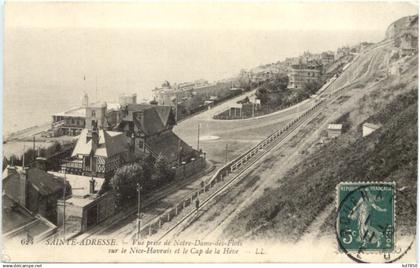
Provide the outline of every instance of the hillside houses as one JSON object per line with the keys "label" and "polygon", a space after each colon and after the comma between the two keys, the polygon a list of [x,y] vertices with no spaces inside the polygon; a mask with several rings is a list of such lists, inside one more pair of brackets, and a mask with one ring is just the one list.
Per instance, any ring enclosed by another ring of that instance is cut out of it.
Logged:
{"label": "hillside houses", "polygon": [[64,181],[58,177],[37,168],[24,168],[12,166],[9,166],[3,179],[3,193],[16,202],[34,214],[38,214],[45,218],[53,224],[57,224],[57,217],[56,208],[57,200],[62,199],[65,188],[66,190],[66,195],[71,195],[71,189],[70,185],[64,185]]}
{"label": "hillside houses", "polygon": [[289,67],[288,74],[289,79],[288,88],[291,89],[299,89],[303,88],[305,84],[311,82],[316,81],[320,81],[322,77],[323,73],[323,65],[316,61],[311,62],[307,63],[294,64]]}
{"label": "hillside houses", "polygon": [[403,33],[399,39],[399,45],[400,51],[399,49],[400,55],[401,57],[409,55],[413,55],[413,54],[417,53],[418,49],[418,36],[413,35],[415,34],[407,33]]}
{"label": "hillside houses", "polygon": [[386,35],[388,39],[392,39],[395,47],[399,49],[399,55],[402,57],[409,55],[412,55],[418,52],[418,15],[410,16],[402,18],[398,20],[389,26],[387,30]]}
{"label": "hillside houses", "polygon": [[[79,120],[83,120],[83,127],[70,134],[79,136],[71,154],[68,158],[62,159],[58,170],[52,170],[46,171],[35,168],[17,170],[11,167],[7,170],[3,181],[4,199],[10,199],[17,204],[8,206],[20,206],[22,213],[27,210],[29,214],[28,219],[39,216],[51,223],[54,231],[69,237],[85,231],[115,214],[115,196],[110,190],[109,182],[119,168],[133,162],[144,164],[145,159],[150,156],[155,160],[163,160],[168,169],[174,173],[174,178],[184,178],[195,174],[205,167],[205,161],[201,154],[177,136],[171,129],[177,124],[173,107],[168,106],[137,103],[135,94],[120,95],[118,103],[107,103],[103,102],[89,103],[86,94],[83,99],[82,105],[78,110]],[[53,116],[54,124],[73,117],[62,118]],[[55,127],[63,132],[69,126],[61,123]],[[207,81],[200,81],[201,85],[205,85]],[[14,230],[12,225],[8,230]]]}

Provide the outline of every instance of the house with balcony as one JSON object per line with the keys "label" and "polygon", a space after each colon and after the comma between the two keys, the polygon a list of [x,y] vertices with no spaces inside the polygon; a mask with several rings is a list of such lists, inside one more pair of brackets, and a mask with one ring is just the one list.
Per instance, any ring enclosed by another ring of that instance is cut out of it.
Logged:
{"label": "house with balcony", "polygon": [[109,131],[98,129],[95,124],[92,129],[84,129],[81,133],[75,147],[69,160],[63,161],[62,168],[66,168],[66,172],[86,176],[103,177],[112,176],[115,171],[127,160],[128,154],[128,142],[126,137],[122,132]]}
{"label": "house with balcony", "polygon": [[309,63],[292,64],[289,68],[287,74],[289,79],[288,88],[291,89],[299,89],[303,88],[305,84],[315,81],[320,81],[324,78],[322,77],[323,73],[323,65],[317,61],[313,61]]}
{"label": "house with balcony", "polygon": [[126,105],[121,111],[120,120],[113,130],[124,133],[129,141],[131,150],[143,154],[150,154],[156,158],[160,153],[169,163],[178,163],[180,158],[184,158],[188,156],[192,157],[198,153],[194,150],[171,130],[176,123],[173,108],[169,106],[165,106],[141,104]]}

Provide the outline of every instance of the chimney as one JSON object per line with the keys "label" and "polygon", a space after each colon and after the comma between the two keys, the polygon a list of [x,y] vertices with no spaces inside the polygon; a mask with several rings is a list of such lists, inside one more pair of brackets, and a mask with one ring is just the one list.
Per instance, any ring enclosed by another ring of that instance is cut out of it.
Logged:
{"label": "chimney", "polygon": [[26,197],[27,193],[28,177],[28,168],[24,167],[22,171],[19,175],[19,194],[18,198],[19,202],[22,206],[26,207]]}
{"label": "chimney", "polygon": [[99,144],[99,133],[98,129],[96,125],[95,124],[91,133],[92,145],[92,152],[95,153],[97,148]]}
{"label": "chimney", "polygon": [[46,161],[48,160],[44,157],[37,157],[36,160],[36,167],[40,169],[41,170],[45,171],[47,170],[46,165]]}
{"label": "chimney", "polygon": [[133,132],[130,138],[130,149],[133,153],[135,150],[135,136]]}
{"label": "chimney", "polygon": [[7,176],[11,176],[9,175],[15,174],[17,173],[16,168],[15,166],[8,166],[7,169]]}
{"label": "chimney", "polygon": [[86,137],[86,143],[87,143],[91,140],[93,136],[93,132],[95,129],[96,128],[97,130],[97,122],[96,120],[92,120],[90,125],[90,129],[89,127],[88,130]]}
{"label": "chimney", "polygon": [[94,194],[95,192],[95,179],[92,177],[89,181],[90,185],[89,183],[89,192],[90,194]]}

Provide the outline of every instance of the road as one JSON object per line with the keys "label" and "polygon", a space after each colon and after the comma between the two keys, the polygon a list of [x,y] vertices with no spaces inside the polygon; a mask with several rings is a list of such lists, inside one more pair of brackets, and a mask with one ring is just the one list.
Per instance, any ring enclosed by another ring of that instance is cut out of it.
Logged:
{"label": "road", "polygon": [[[225,160],[225,144],[228,144],[228,158],[232,159],[262,140],[274,131],[282,127],[301,113],[309,106],[312,100],[307,101],[294,107],[276,113],[271,115],[267,115],[260,118],[256,118],[241,120],[215,120],[211,117],[216,114],[227,109],[234,103],[246,97],[255,94],[255,90],[247,93],[225,102],[211,109],[187,119],[181,122],[175,127],[174,132],[191,145],[197,146],[197,127],[199,122],[201,126],[200,137],[200,146],[206,154],[207,160],[217,167],[223,164]],[[144,224],[156,218],[173,204],[179,202],[184,199],[186,195],[195,189],[198,189],[201,182],[210,179],[214,172],[212,172],[196,180],[190,180],[187,184],[174,186],[163,196],[161,195],[146,206],[142,208],[142,223]],[[137,229],[137,222],[135,210],[130,215],[111,225],[105,228],[98,228],[87,232],[81,236],[81,238],[92,237],[112,237],[126,241],[135,236]],[[217,136],[216,140],[206,140],[205,136]]]}
{"label": "road", "polygon": [[[191,117],[178,123],[174,128],[174,132],[189,144],[195,147],[198,145],[198,136],[200,136],[199,148],[206,152],[207,160],[217,168],[223,165],[226,161],[226,144],[227,146],[227,160],[229,161],[238,156],[264,139],[275,131],[282,128],[292,120],[314,105],[317,99],[310,99],[288,108],[274,113],[258,117],[240,120],[219,120],[213,119],[213,116],[227,109],[244,98],[253,96],[255,93],[255,89],[242,95],[229,100],[213,108]],[[203,177],[179,188],[174,187],[172,192],[166,196],[160,198],[153,203],[142,209],[143,217],[142,222],[146,223],[156,218],[168,208],[172,205],[183,200],[188,193],[199,187],[200,182],[210,179],[213,174],[213,172]],[[137,220],[134,214],[106,229],[92,235],[96,237],[110,237],[124,239],[131,239],[136,233]],[[198,127],[200,124],[200,133],[198,133]]]}
{"label": "road", "polygon": [[277,112],[259,117],[239,120],[221,120],[213,119],[213,116],[227,109],[240,100],[246,97],[255,94],[255,90],[243,95],[239,96],[224,103],[214,108],[192,117],[187,120],[181,122],[174,128],[174,132],[189,144],[196,148],[198,143],[198,127],[200,124],[200,147],[207,155],[207,159],[218,166],[226,162],[226,144],[228,147],[228,160],[233,159],[262,140],[276,130],[279,129],[291,120],[295,118],[309,107],[313,106],[314,100],[311,99]]}
{"label": "road", "polygon": [[[223,232],[229,224],[239,224],[236,222],[232,222],[241,210],[243,210],[259,196],[263,195],[266,188],[281,183],[282,176],[302,159],[300,153],[309,149],[319,138],[320,132],[325,129],[327,124],[340,116],[345,110],[356,106],[358,101],[372,86],[362,88],[365,83],[377,84],[376,66],[381,66],[388,61],[389,49],[386,43],[371,50],[366,57],[357,58],[340,77],[335,80],[321,95],[329,98],[328,103],[316,121],[295,135],[293,143],[287,143],[274,150],[265,156],[251,168],[251,172],[228,191],[224,192],[196,214],[187,219],[164,239],[176,238],[181,239],[210,239],[229,238],[229,234]],[[319,216],[308,231],[312,232],[304,238],[316,240],[319,229],[331,210],[328,206]],[[346,109],[337,99],[344,94],[350,94],[349,89],[353,89],[352,98],[346,105]],[[255,229],[241,237],[245,239],[257,230]],[[174,222],[181,219],[173,219]]]}
{"label": "road", "polygon": [[[197,146],[197,127],[200,122],[200,146],[206,154],[207,160],[215,166],[218,167],[224,164],[226,154],[225,149],[228,144],[228,159],[230,160],[247,150],[265,138],[273,132],[281,128],[311,106],[314,100],[308,100],[302,103],[284,110],[257,118],[246,119],[242,120],[214,120],[212,116],[225,110],[238,101],[246,97],[255,94],[255,90],[225,102],[211,109],[180,122],[173,131],[193,147]],[[213,174],[213,171],[205,176],[178,187],[174,186],[168,194],[160,197],[153,202],[142,208],[142,223],[145,224],[157,217],[172,205],[184,199],[186,195],[195,189],[198,189],[201,182],[210,179]],[[137,228],[137,221],[136,216],[133,211],[132,214],[119,222],[99,231],[89,231],[81,237],[93,236],[94,237],[111,237],[127,240],[135,236]],[[215,136],[217,139],[205,139],[210,136]]]}

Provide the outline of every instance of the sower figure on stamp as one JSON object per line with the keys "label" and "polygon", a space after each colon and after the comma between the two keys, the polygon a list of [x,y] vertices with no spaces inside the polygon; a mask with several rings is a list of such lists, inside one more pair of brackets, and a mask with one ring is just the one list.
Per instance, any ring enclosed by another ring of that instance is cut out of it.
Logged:
{"label": "sower figure on stamp", "polygon": [[[379,212],[386,212],[386,209],[379,207],[375,202],[376,200],[368,193],[363,189],[360,194],[362,195],[356,204],[353,208],[349,213],[348,217],[352,220],[358,220],[359,234],[358,241],[363,241],[365,246],[367,242],[377,243],[377,247],[379,247],[381,243],[380,237],[384,235],[378,230],[371,225],[372,221],[372,215],[371,210],[373,209]],[[370,231],[371,235],[368,235]]]}

